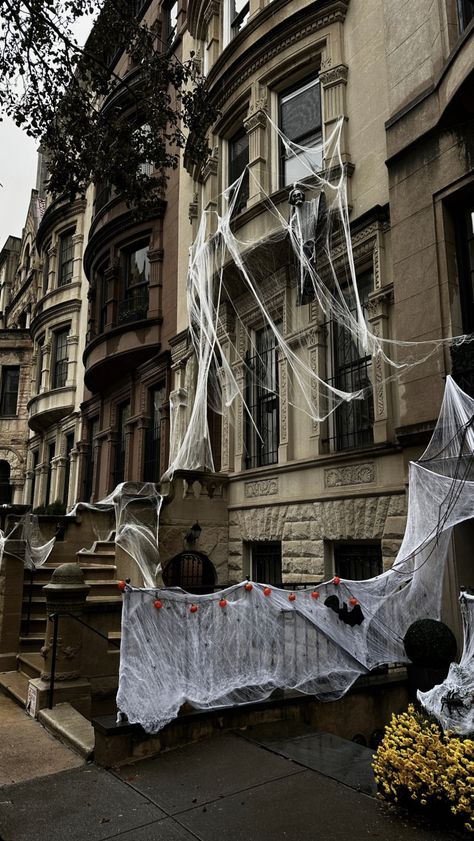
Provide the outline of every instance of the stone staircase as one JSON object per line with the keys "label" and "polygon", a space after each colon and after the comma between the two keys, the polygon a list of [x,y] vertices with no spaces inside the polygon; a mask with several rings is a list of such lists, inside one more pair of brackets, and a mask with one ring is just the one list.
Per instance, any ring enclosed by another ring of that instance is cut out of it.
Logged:
{"label": "stone staircase", "polygon": [[[54,570],[63,563],[61,546],[57,544],[47,562],[32,572],[25,569],[21,628],[16,671],[0,673],[0,687],[23,706],[27,703],[28,683],[31,678],[39,678],[44,669],[44,661],[40,651],[45,642],[46,624],[46,598],[42,588],[50,582]],[[113,646],[114,642],[120,641],[120,624],[122,597],[117,588],[117,573],[115,561],[115,542],[111,539],[104,541],[100,540],[95,542],[90,550],[82,549],[76,553],[76,559],[84,574],[86,583],[90,588],[86,603],[86,613],[84,620],[105,633],[110,641],[109,650],[114,659],[118,673],[119,648]],[[109,681],[113,691],[113,679]]]}

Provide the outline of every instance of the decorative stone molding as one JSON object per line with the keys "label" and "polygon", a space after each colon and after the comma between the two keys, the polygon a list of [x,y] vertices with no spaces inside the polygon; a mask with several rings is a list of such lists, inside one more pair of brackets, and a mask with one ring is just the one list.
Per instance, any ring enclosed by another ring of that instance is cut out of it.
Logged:
{"label": "decorative stone molding", "polygon": [[339,84],[347,84],[348,72],[348,67],[342,64],[320,73],[319,76],[322,86],[326,88]]}
{"label": "decorative stone molding", "polygon": [[215,146],[210,156],[208,157],[206,162],[203,167],[201,177],[203,183],[206,183],[208,179],[212,176],[217,176],[218,170],[218,148],[219,147]]}
{"label": "decorative stone molding", "polygon": [[150,249],[147,253],[148,259],[150,263],[157,262],[163,262],[164,255],[164,251],[161,247],[156,249]]}
{"label": "decorative stone molding", "polygon": [[253,498],[261,496],[266,496],[278,494],[279,488],[278,478],[272,478],[246,482],[244,492],[246,498]]}
{"label": "decorative stone molding", "polygon": [[190,222],[192,223],[193,220],[198,218],[199,205],[198,198],[198,194],[196,191],[193,195],[193,200],[189,203],[188,216]]}
{"label": "decorative stone molding", "polygon": [[361,484],[369,484],[375,482],[376,476],[375,467],[375,463],[362,463],[364,464],[349,465],[342,467],[325,469],[324,476],[325,486],[328,488]]}
{"label": "decorative stone molding", "polygon": [[210,25],[209,24],[213,16],[219,16],[221,3],[217,0],[209,0],[209,1],[203,13],[203,18],[206,25]]}
{"label": "decorative stone molding", "polygon": [[[332,25],[342,24],[345,18],[348,4],[346,0],[337,0],[329,10],[317,9],[314,18],[303,25],[286,26],[284,32],[278,33],[270,47],[263,50],[245,66],[241,70],[236,76],[229,80],[227,84],[222,86],[216,96],[216,104],[219,110],[224,110],[225,104],[236,90],[244,84],[250,77],[254,77],[261,67],[269,66],[275,58],[281,57],[284,51],[298,43],[302,43],[305,39],[309,39],[318,32]],[[218,62],[213,68],[213,75],[222,72]],[[248,24],[245,30],[247,37],[251,36],[252,24]],[[258,17],[256,17],[255,25],[258,25]]]}

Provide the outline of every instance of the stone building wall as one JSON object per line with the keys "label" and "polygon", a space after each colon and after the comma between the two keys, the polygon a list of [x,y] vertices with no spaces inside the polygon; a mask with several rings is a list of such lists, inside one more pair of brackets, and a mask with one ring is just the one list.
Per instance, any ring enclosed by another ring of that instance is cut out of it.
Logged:
{"label": "stone building wall", "polygon": [[229,516],[229,576],[232,581],[238,581],[251,572],[245,550],[245,543],[257,541],[282,541],[282,580],[303,582],[327,579],[332,573],[328,548],[328,542],[342,540],[381,540],[384,570],[391,566],[402,541],[406,519],[406,498],[404,494],[380,494],[372,496],[362,496],[297,504],[264,506],[230,511]]}

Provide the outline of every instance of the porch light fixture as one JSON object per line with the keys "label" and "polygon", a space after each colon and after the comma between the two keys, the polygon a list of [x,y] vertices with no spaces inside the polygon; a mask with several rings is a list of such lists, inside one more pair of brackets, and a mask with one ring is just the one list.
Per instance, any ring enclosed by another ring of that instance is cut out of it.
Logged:
{"label": "porch light fixture", "polygon": [[186,541],[189,543],[194,543],[198,541],[202,530],[198,522],[195,523],[186,534]]}

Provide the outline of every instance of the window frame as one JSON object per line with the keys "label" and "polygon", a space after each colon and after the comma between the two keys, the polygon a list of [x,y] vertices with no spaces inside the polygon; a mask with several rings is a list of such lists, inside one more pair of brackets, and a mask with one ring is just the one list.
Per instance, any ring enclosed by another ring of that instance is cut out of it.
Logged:
{"label": "window frame", "polygon": [[[54,331],[53,352],[53,361],[51,377],[51,390],[66,387],[68,375],[68,368],[69,358],[67,340],[70,334],[70,326],[60,328]],[[58,357],[58,350],[63,350],[64,347],[65,356]],[[59,345],[59,340],[64,337],[65,340],[63,345]]]}
{"label": "window frame", "polygon": [[[245,470],[277,464],[279,459],[280,431],[280,402],[279,379],[278,346],[270,325],[265,325],[253,331],[252,355],[248,349],[245,359],[246,368],[245,399],[246,406],[244,451]],[[272,380],[268,388],[264,388],[268,370],[262,358],[271,354],[270,373]],[[264,340],[264,334],[273,335],[274,344],[267,346],[259,343],[259,336]],[[265,415],[274,415],[271,426],[265,424]],[[281,321],[275,323],[276,330],[281,330]],[[262,376],[260,376],[258,369],[263,363]],[[256,417],[252,415],[252,410],[256,410]]]}
{"label": "window frame", "polygon": [[[227,140],[227,185],[233,184],[242,174],[245,170],[237,197],[233,209],[233,215],[237,215],[248,207],[250,188],[249,165],[250,157],[249,136],[242,124]],[[239,167],[240,172],[233,171],[233,167],[238,159],[239,155],[233,155],[233,149],[234,145],[246,137],[246,142],[247,160],[244,167]],[[229,197],[229,205],[233,197],[233,192]]]}
{"label": "window frame", "polygon": [[[0,417],[18,417],[18,403],[20,379],[21,368],[20,365],[2,365],[1,372],[0,406]],[[8,377],[13,371],[16,376],[16,389],[7,388]],[[15,412],[6,411],[6,409],[11,407],[8,403],[9,399],[13,402],[11,395],[15,394]]]}
{"label": "window frame", "polygon": [[[324,141],[324,130],[322,88],[318,71],[317,75],[306,76],[289,86],[277,90],[277,120],[279,128],[283,133],[283,106],[300,94],[312,87],[319,89],[319,102],[320,124],[319,132],[311,131],[303,131],[295,137],[289,139],[295,144],[305,146],[315,134],[319,134],[320,140],[316,145],[318,154],[321,153],[319,169],[323,169],[324,163],[323,155]],[[285,164],[290,158],[286,155],[283,143],[280,137],[278,144],[279,151],[278,180],[280,188],[290,187],[296,181],[302,181],[312,176],[307,170],[300,178],[288,180],[286,173]]]}
{"label": "window frame", "polygon": [[278,587],[282,587],[282,545],[281,541],[253,541],[249,544],[250,554],[250,568],[252,580],[261,583]]}
{"label": "window frame", "polygon": [[[370,354],[355,356],[353,349],[357,349],[355,341],[344,327],[332,320],[326,324],[329,339],[328,343],[329,369],[330,375],[328,383],[344,391],[356,391],[363,387],[368,387],[354,381],[354,377],[362,377],[366,374],[370,387],[370,392],[364,400],[354,400],[349,403],[342,402],[329,417],[329,435],[327,439],[331,452],[353,451],[373,444],[373,427],[375,419],[374,413],[372,371],[372,358]],[[366,297],[359,297],[362,310],[366,314],[369,294],[373,289],[373,270],[369,268],[357,273],[357,285],[359,291],[363,279],[368,278],[366,285],[367,293]],[[357,413],[361,414],[366,408],[368,415],[368,421],[365,425],[361,423]],[[338,352],[346,355],[346,359],[339,363],[337,357]],[[348,417],[350,422],[349,428],[347,423]],[[344,288],[349,290],[349,285]]]}
{"label": "window frame", "polygon": [[[73,238],[75,234],[75,228],[70,228],[60,234],[58,240],[58,260],[57,283],[57,287],[61,288],[68,285],[72,282],[74,273],[74,245]],[[67,242],[67,254],[65,258],[66,246]]]}

